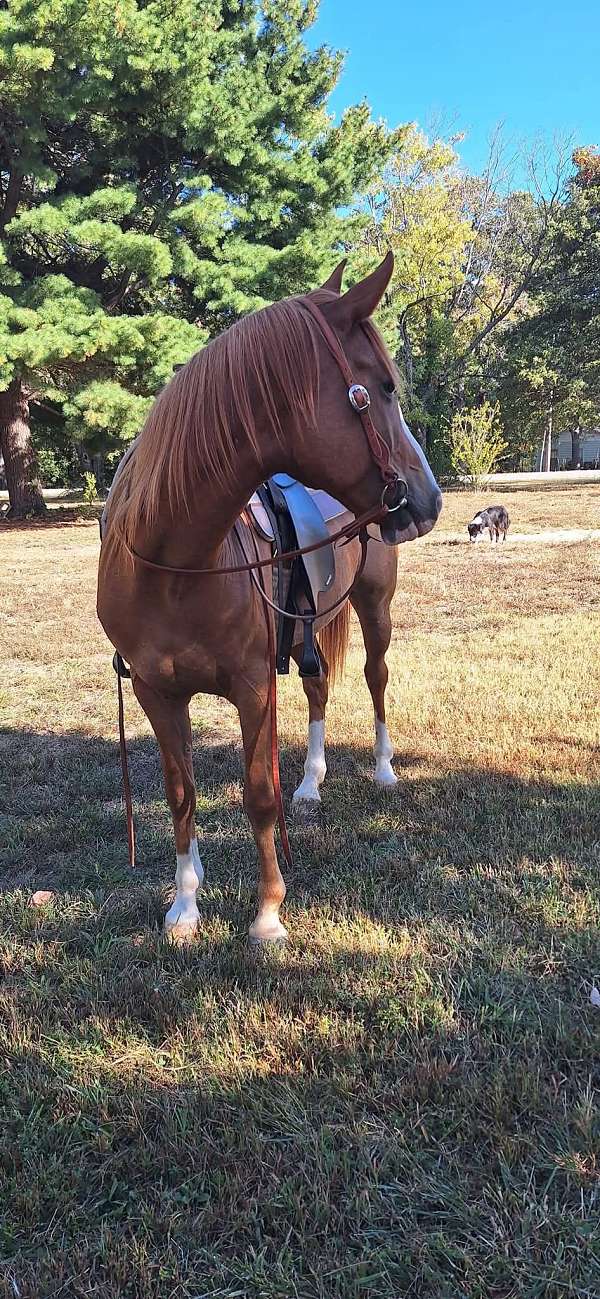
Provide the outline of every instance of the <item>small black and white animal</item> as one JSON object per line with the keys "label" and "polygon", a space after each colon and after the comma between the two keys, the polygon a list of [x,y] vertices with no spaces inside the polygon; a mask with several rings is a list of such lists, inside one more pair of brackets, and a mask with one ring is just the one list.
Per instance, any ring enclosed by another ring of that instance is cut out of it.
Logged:
{"label": "small black and white animal", "polygon": [[503,506],[489,506],[488,508],[479,512],[467,526],[471,543],[483,537],[485,529],[489,531],[490,542],[498,543],[501,533],[503,542],[505,541],[510,522],[508,513]]}

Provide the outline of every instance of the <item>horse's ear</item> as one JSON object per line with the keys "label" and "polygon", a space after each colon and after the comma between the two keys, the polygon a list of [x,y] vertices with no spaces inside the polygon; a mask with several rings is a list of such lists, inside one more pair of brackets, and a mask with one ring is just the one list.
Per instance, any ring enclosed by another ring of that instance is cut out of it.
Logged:
{"label": "horse's ear", "polygon": [[338,265],[323,285],[321,286],[322,290],[329,291],[339,295],[341,291],[342,281],[345,268],[347,264],[347,258],[344,258]]}
{"label": "horse's ear", "polygon": [[394,256],[391,248],[380,265],[368,276],[356,284],[341,297],[337,309],[342,315],[344,323],[349,326],[369,318],[377,308],[387,288],[392,276],[394,268]]}

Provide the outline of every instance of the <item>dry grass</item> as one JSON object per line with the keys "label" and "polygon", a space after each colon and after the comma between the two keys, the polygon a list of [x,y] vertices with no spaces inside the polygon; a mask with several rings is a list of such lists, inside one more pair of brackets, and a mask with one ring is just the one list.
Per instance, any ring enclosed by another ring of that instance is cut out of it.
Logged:
{"label": "dry grass", "polygon": [[535,532],[553,528],[600,528],[600,483],[585,485],[576,484],[552,485],[523,483],[525,484],[495,487],[478,493],[454,490],[446,493],[443,516],[443,530],[454,529],[464,532],[467,523],[478,510],[492,504],[503,504],[508,511],[511,521],[511,530],[518,532]]}
{"label": "dry grass", "polygon": [[[293,939],[288,951],[256,963],[242,940],[253,906],[254,848],[242,813],[237,727],[228,705],[202,698],[194,706],[202,852],[209,871],[200,941],[187,953],[164,948],[158,928],[172,869],[172,846],[154,742],[129,692],[127,706],[142,869],[128,876],[115,735],[115,688],[109,650],[93,616],[97,527],[88,523],[0,529],[3,667],[0,701],[2,916],[0,963],[1,1295],[33,1297],[287,1299],[421,1299],[593,1299],[600,1292],[598,1065],[600,1016],[588,1003],[591,981],[600,978],[600,665],[598,660],[600,544],[460,547],[442,542],[463,527],[482,501],[462,493],[449,495],[440,532],[402,552],[388,700],[402,783],[390,797],[371,784],[371,720],[356,626],[347,673],[329,707],[329,773],[319,825],[292,825],[296,864],[286,913]],[[600,487],[501,494],[519,530],[597,526]],[[281,687],[283,770],[288,794],[301,774],[306,721],[301,685],[292,678]],[[54,888],[57,901],[37,912],[26,905],[33,888]]]}

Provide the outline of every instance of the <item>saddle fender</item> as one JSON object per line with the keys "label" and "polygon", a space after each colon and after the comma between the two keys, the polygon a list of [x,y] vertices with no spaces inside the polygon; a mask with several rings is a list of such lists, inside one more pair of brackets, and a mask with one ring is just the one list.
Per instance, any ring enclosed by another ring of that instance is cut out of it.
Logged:
{"label": "saddle fender", "polygon": [[[294,525],[300,549],[327,539],[329,534],[326,522],[314,499],[300,482],[286,474],[277,474],[272,477],[284,496]],[[303,556],[303,561],[309,580],[316,609],[318,609],[318,595],[330,589],[335,578],[335,557],[333,545],[329,543],[318,550]]]}

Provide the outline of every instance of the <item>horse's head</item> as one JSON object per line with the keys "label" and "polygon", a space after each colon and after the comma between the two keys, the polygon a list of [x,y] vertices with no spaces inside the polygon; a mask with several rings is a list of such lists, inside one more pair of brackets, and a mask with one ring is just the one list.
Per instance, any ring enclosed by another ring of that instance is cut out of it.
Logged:
{"label": "horse's head", "polygon": [[[405,423],[399,405],[393,364],[370,318],[384,294],[393,272],[393,256],[391,251],[373,273],[340,296],[343,262],[321,289],[306,297],[314,319],[324,318],[326,328],[319,331],[319,375],[318,437],[306,441],[298,468],[299,477],[310,485],[325,487],[357,516],[383,500],[390,510],[381,523],[382,538],[389,544],[398,544],[425,534],[433,528],[441,510],[441,493],[424,454]],[[336,356],[335,339],[341,350]]]}

